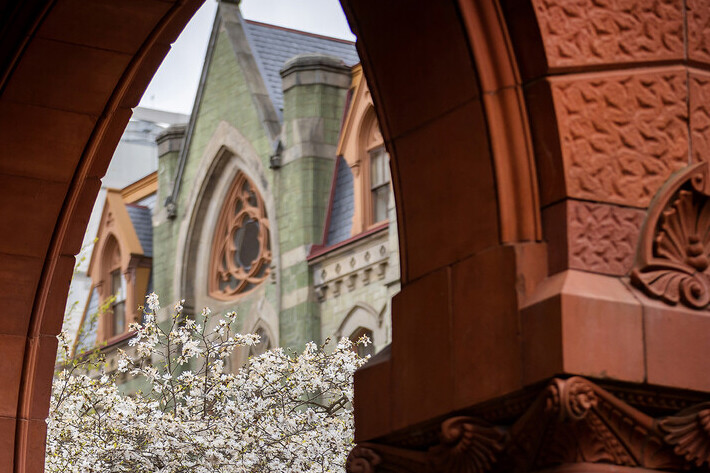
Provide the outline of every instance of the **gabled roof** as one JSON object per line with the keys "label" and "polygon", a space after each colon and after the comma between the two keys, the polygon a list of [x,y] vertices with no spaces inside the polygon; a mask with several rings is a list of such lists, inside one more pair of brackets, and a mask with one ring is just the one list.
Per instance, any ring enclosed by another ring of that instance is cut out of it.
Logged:
{"label": "gabled roof", "polygon": [[[149,208],[133,204],[126,204],[120,190],[108,189],[102,214],[97,234],[97,241],[93,248],[87,272],[92,277],[95,269],[95,265],[99,264],[100,254],[103,250],[105,242],[109,234],[113,234],[119,244],[122,259],[129,260],[131,255],[152,257],[152,219]],[[147,210],[147,222],[144,209]]]}
{"label": "gabled roof", "polygon": [[360,62],[353,42],[328,37],[248,20],[244,20],[244,28],[258,66],[274,106],[279,111],[283,109],[283,95],[280,71],[288,60],[300,54],[307,53],[320,53],[339,58],[348,66],[352,66]]}

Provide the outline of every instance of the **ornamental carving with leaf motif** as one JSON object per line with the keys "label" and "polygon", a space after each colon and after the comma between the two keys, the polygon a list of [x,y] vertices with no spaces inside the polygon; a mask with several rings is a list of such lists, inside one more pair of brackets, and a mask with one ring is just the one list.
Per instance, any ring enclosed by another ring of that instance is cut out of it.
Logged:
{"label": "ornamental carving with leaf motif", "polygon": [[593,382],[581,377],[553,378],[542,388],[523,414],[498,426],[471,416],[458,416],[447,419],[437,426],[415,431],[410,438],[399,435],[395,444],[379,443],[361,443],[351,451],[346,466],[346,473],[524,473],[543,470],[559,465],[584,464],[584,472],[607,471],[610,469],[594,469],[595,464],[670,471],[708,471],[710,467],[710,403],[704,402],[672,415],[656,418],[640,411]]}
{"label": "ornamental carving with leaf motif", "polygon": [[708,163],[700,163],[691,166],[673,175],[661,189],[652,202],[642,230],[635,266],[631,274],[631,282],[651,297],[659,299],[671,305],[681,304],[693,309],[706,309],[710,303],[710,189]]}

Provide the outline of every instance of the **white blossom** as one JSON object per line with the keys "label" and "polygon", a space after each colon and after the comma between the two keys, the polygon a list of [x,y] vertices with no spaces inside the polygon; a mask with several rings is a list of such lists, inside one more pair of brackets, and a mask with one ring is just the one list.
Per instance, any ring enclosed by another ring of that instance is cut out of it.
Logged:
{"label": "white blossom", "polygon": [[[252,358],[239,370],[230,373],[224,360],[238,347],[247,347],[259,343],[258,335],[234,333],[231,328],[237,314],[229,313],[216,322],[208,309],[202,310],[200,323],[182,315],[184,300],[176,305],[167,327],[157,324],[155,315],[159,308],[158,296],[151,294],[148,298],[144,325],[133,325],[136,335],[131,341],[136,357],[120,351],[117,373],[102,372],[100,356],[94,355],[77,360],[66,360],[55,380],[48,424],[46,471],[51,473],[150,472],[246,473],[255,471],[308,473],[343,472],[346,455],[352,447],[352,375],[365,361],[356,355],[349,340],[341,339],[333,351],[309,342],[301,354],[278,348]],[[131,395],[123,394],[115,381],[118,373],[142,381],[144,389]]]}

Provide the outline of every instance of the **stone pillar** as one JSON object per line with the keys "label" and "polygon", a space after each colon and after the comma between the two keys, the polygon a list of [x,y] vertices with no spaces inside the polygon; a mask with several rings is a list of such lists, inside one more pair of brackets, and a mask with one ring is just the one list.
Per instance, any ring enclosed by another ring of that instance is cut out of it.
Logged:
{"label": "stone pillar", "polygon": [[180,153],[186,131],[186,125],[173,125],[159,135],[156,139],[158,147],[158,190],[155,210],[153,231],[154,249],[153,265],[152,269],[154,290],[164,301],[172,301],[181,296],[173,293],[173,262],[175,258],[175,241],[179,225],[174,218],[170,218],[169,213],[175,211],[175,204],[164,205],[166,201],[172,192]]}
{"label": "stone pillar", "polygon": [[398,209],[402,260],[402,291],[394,300],[392,347],[355,374],[356,448],[349,457],[348,471],[477,472],[680,470],[709,468],[710,437],[705,426],[710,415],[708,363],[710,340],[710,170],[707,160],[710,53],[706,42],[709,5],[703,1],[613,2],[550,0],[466,0],[427,2],[409,10],[404,2],[342,1],[358,43],[364,68],[393,161],[393,180]]}
{"label": "stone pillar", "polygon": [[307,341],[320,340],[319,306],[313,288],[310,271],[305,258],[313,244],[321,242],[328,198],[332,179],[346,90],[350,85],[350,69],[338,59],[320,54],[304,54],[289,60],[281,71],[284,95],[282,150],[272,163],[275,170],[275,183],[281,255],[280,271],[282,284],[280,324],[281,345],[301,347]]}

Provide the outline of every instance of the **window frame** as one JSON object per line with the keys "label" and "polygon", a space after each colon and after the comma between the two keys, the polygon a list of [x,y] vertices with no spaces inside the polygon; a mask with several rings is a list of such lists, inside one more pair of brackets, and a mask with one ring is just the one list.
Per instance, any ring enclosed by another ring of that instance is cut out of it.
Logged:
{"label": "window frame", "polygon": [[[213,235],[208,264],[207,293],[209,297],[222,301],[234,301],[251,292],[262,285],[270,277],[272,260],[271,241],[271,233],[265,201],[261,191],[254,182],[243,170],[239,170],[234,177],[225,198],[221,204]],[[259,224],[258,231],[259,251],[249,267],[237,266],[236,262],[225,259],[234,233],[245,226],[236,227],[236,221],[243,212],[247,221],[256,220]],[[224,281],[225,273],[238,281],[235,288],[227,290],[220,287],[220,281]],[[242,191],[247,184],[257,203],[244,205],[245,200]],[[242,206],[237,212],[232,212],[239,200],[242,200]]]}

